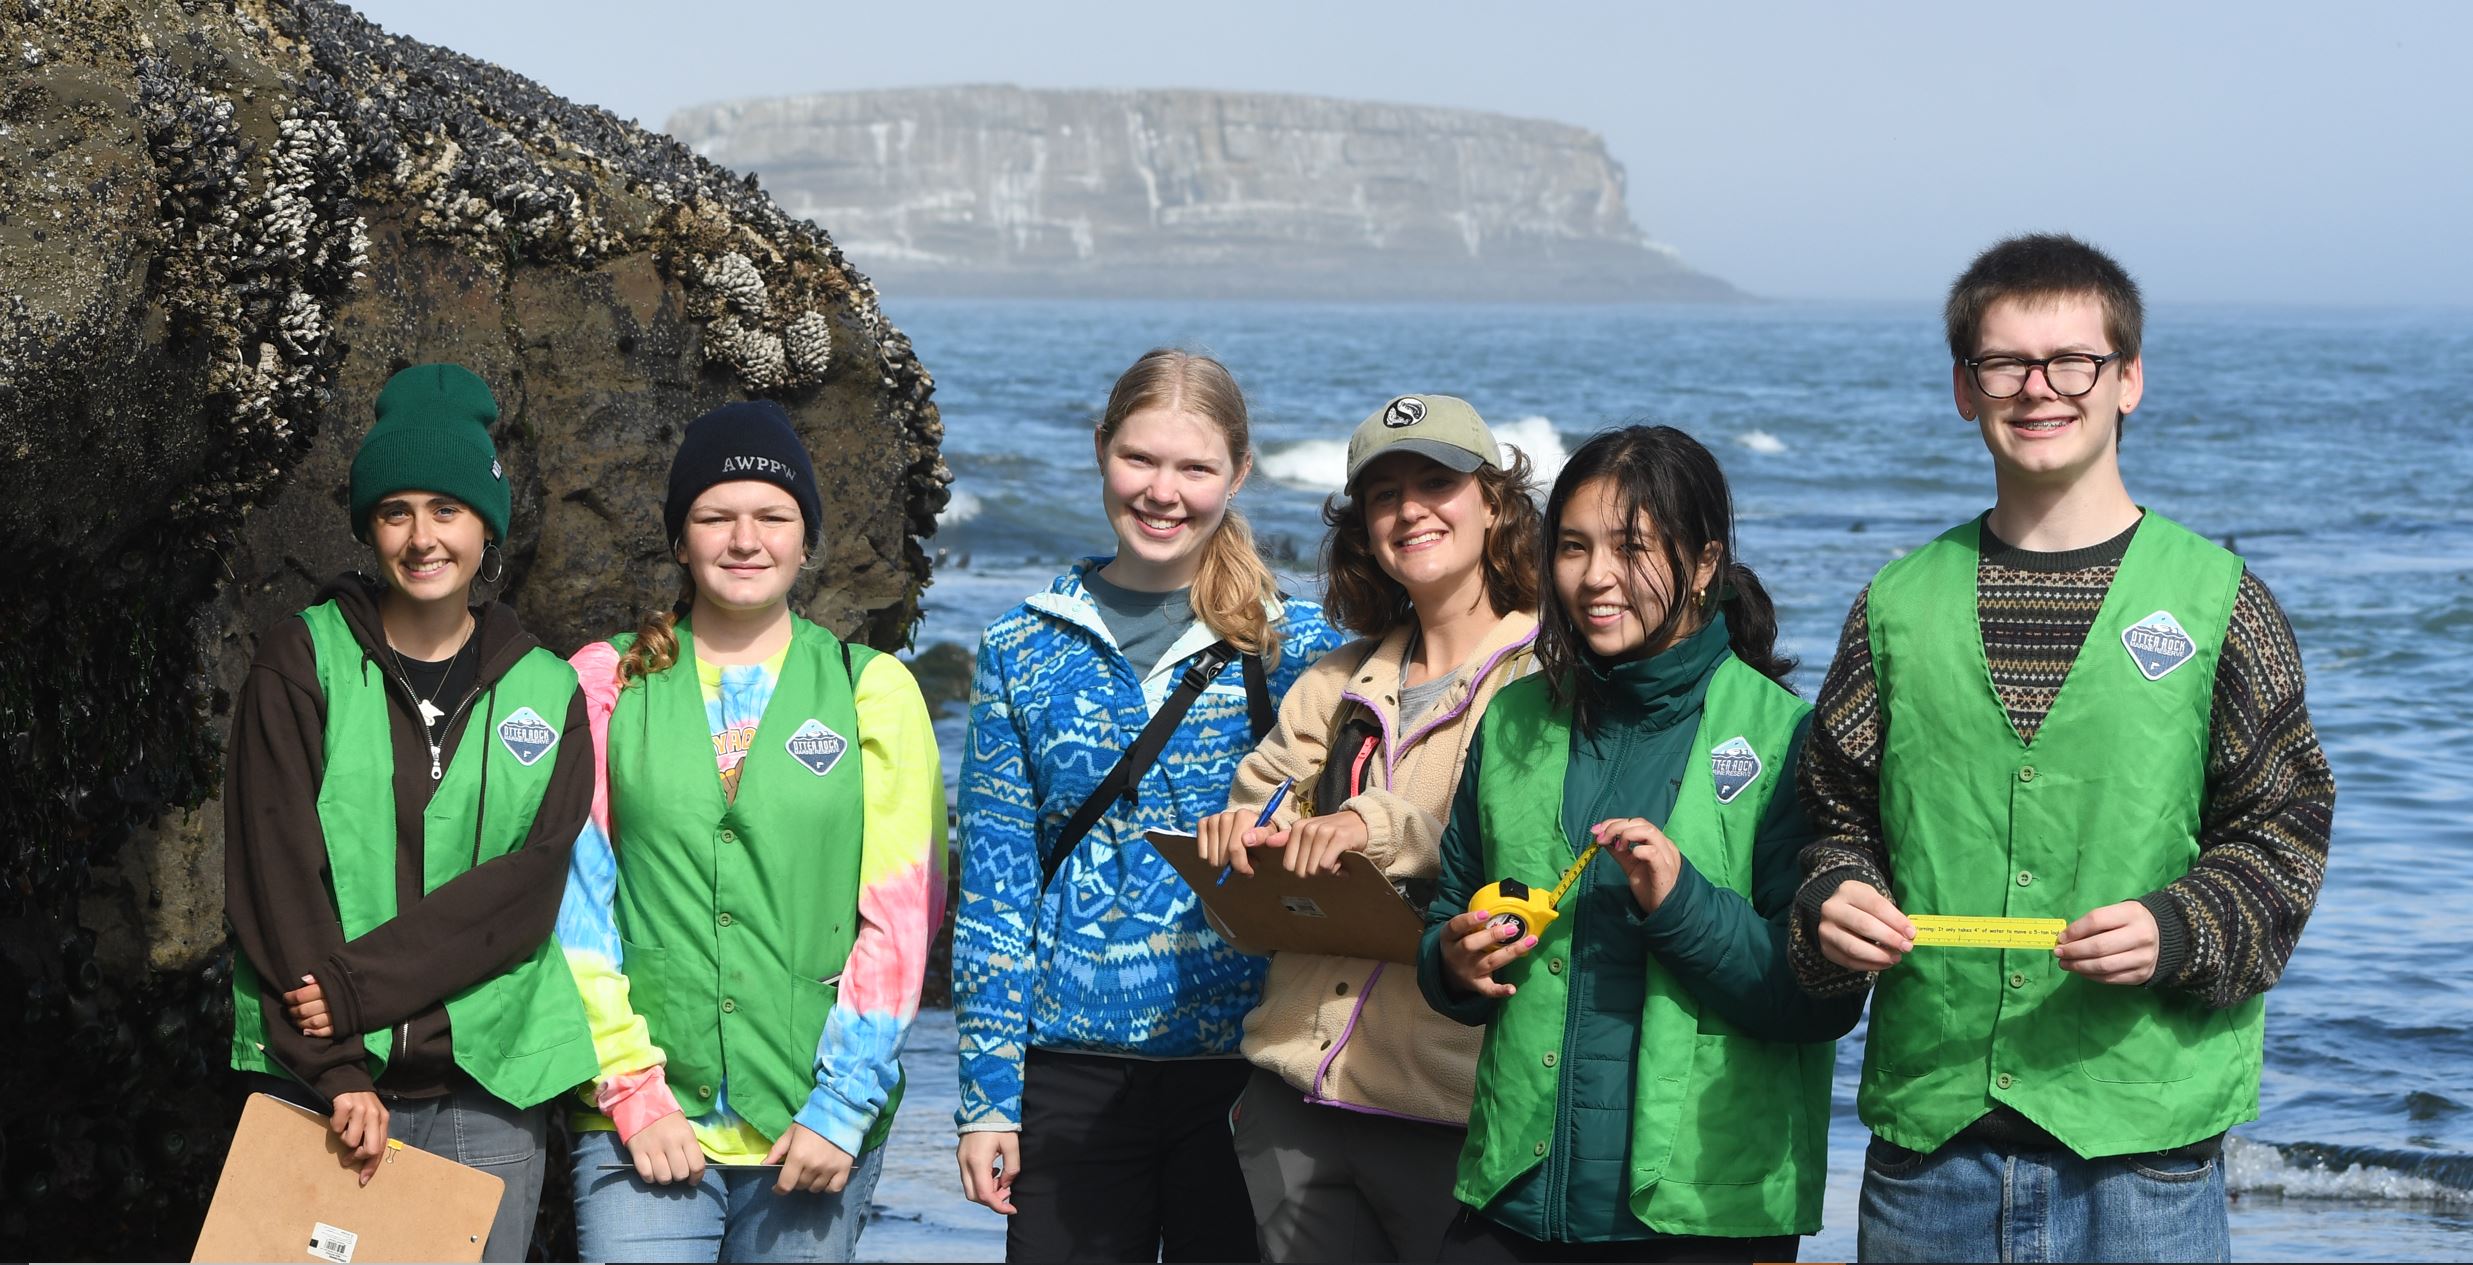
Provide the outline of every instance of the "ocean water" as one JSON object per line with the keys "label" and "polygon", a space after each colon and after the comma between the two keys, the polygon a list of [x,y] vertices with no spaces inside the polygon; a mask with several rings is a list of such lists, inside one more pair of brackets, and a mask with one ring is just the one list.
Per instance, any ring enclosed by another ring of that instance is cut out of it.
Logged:
{"label": "ocean water", "polygon": [[[2147,397],[2125,432],[2124,467],[2134,496],[2243,554],[2288,610],[2310,668],[2307,702],[2340,784],[2327,888],[2282,984],[2270,994],[2262,1119],[2236,1129],[2227,1149],[2237,1259],[2451,1259],[2473,1254],[2473,805],[2473,494],[2473,311],[2165,307],[2149,315]],[[1973,427],[1954,416],[1937,313],[1926,305],[1583,308],[934,301],[891,305],[937,381],[957,495],[931,547],[940,561],[918,642],[975,645],[980,628],[1076,557],[1108,549],[1088,434],[1114,376],[1152,345],[1206,349],[1230,364],[1251,399],[1258,469],[1239,500],[1296,591],[1311,593],[1323,498],[1336,488],[1350,428],[1395,393],[1462,394],[1548,471],[1598,428],[1640,419],[1684,427],[1717,452],[1735,488],[1744,554],[1770,586],[1806,695],[1819,683],[1847,605],[1878,566],[1990,503],[1989,466]],[[950,1015],[930,1013],[908,1047],[912,1086],[863,1250],[880,1259],[998,1259],[1001,1219],[960,1200],[952,1155],[953,1039]],[[1861,1030],[1841,1044],[1826,1231],[1805,1244],[1806,1259],[1849,1259],[1864,1132],[1852,1113]],[[950,779],[962,738],[958,715],[941,723]]]}

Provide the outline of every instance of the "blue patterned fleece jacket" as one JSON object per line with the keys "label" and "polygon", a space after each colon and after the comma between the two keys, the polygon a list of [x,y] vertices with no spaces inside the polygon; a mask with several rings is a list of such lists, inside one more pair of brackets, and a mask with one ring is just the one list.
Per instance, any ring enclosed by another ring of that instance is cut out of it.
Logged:
{"label": "blue patterned fleece jacket", "polygon": [[[1086,834],[1042,896],[1039,856],[1173,689],[1188,661],[1218,638],[1197,621],[1148,672],[1128,663],[1082,585],[1081,575],[1110,559],[1087,559],[988,627],[978,653],[959,802],[962,885],[953,946],[953,984],[959,1034],[961,1132],[1019,1127],[1024,1054],[1030,1046],[1164,1058],[1233,1054],[1241,1041],[1243,1016],[1256,1004],[1267,960],[1240,954],[1209,929],[1193,890],[1142,837],[1150,829],[1186,830],[1224,808],[1237,766],[1254,744],[1239,663],[1233,661],[1194,704],[1129,805],[1121,800]],[[1280,652],[1268,675],[1275,703],[1306,667],[1340,640],[1315,603],[1289,600],[1282,611]]]}

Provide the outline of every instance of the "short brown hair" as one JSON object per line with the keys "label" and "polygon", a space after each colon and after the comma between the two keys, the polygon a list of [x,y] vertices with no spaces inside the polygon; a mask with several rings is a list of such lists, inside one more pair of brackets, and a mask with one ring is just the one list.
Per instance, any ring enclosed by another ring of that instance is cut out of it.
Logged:
{"label": "short brown hair", "polygon": [[1945,306],[1946,335],[1954,361],[1974,357],[1982,321],[1992,306],[2003,299],[2093,297],[2100,303],[2112,352],[2129,362],[2139,359],[2143,327],[2143,304],[2138,285],[2115,259],[2092,245],[2067,234],[2039,233],[2007,238],[1979,254],[1952,285]]}
{"label": "short brown hair", "polygon": [[[1334,494],[1326,503],[1323,515],[1327,530],[1320,557],[1326,586],[1325,618],[1362,637],[1381,637],[1414,617],[1407,589],[1382,569],[1373,552],[1362,500]],[[1529,457],[1515,446],[1505,445],[1509,468],[1481,465],[1473,475],[1496,520],[1485,538],[1482,567],[1488,601],[1497,616],[1536,609],[1540,600],[1539,541],[1542,525]]]}

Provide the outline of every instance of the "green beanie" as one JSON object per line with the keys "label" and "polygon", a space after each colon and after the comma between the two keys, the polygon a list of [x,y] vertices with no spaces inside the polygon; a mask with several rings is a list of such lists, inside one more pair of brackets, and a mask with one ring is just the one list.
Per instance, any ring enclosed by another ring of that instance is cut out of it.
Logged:
{"label": "green beanie", "polygon": [[506,541],[512,500],[488,428],[500,415],[495,399],[482,379],[460,365],[437,363],[411,366],[393,375],[375,399],[376,422],[353,457],[350,479],[350,514],[355,538],[367,541],[374,507],[389,494],[410,490],[429,491],[456,498],[480,516],[496,541]]}

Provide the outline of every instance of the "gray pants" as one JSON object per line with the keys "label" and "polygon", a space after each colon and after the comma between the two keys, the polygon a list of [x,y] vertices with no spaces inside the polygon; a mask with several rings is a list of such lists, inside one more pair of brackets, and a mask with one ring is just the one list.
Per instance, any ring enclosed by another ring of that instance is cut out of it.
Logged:
{"label": "gray pants", "polygon": [[1258,1223],[1265,1260],[1277,1262],[1348,1261],[1388,1262],[1431,1261],[1438,1257],[1446,1231],[1461,1208],[1451,1192],[1466,1129],[1309,1104],[1278,1076],[1257,1068],[1237,1102],[1234,1143]]}
{"label": "gray pants", "polygon": [[[519,1110],[474,1085],[466,1085],[440,1097],[406,1098],[380,1092],[389,1114],[389,1138],[502,1178],[505,1188],[481,1259],[490,1262],[521,1262],[527,1259],[544,1178],[549,1105]],[[253,1076],[251,1088],[318,1110],[318,1102],[294,1082]]]}

